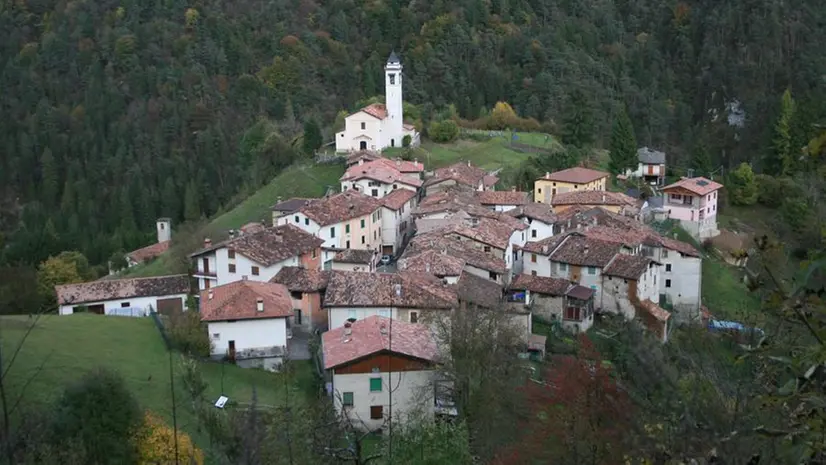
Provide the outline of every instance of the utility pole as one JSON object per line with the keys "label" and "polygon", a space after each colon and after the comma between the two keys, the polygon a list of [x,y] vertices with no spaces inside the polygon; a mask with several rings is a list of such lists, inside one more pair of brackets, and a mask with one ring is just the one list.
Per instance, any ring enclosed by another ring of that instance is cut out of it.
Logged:
{"label": "utility pole", "polygon": [[179,465],[179,450],[177,434],[177,421],[176,406],[175,393],[174,380],[173,363],[172,350],[168,347],[169,365],[170,383],[172,406],[173,431],[175,458],[175,464]]}

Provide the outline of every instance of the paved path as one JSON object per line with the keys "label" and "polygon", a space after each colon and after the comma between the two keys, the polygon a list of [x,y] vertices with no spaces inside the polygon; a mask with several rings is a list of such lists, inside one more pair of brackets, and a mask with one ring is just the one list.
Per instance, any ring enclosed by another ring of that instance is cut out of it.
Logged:
{"label": "paved path", "polygon": [[292,337],[288,342],[289,356],[291,360],[310,360],[311,358],[309,347],[309,342],[310,334],[304,331],[294,329]]}

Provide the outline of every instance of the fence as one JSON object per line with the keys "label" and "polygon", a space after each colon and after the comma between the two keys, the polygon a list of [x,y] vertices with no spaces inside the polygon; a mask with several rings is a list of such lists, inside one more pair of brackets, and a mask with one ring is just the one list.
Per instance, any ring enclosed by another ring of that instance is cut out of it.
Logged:
{"label": "fence", "polygon": [[172,350],[173,346],[168,335],[163,321],[162,320],[160,315],[156,312],[151,312],[150,316],[158,329],[161,336],[168,350]]}
{"label": "fence", "polygon": [[144,308],[138,307],[129,307],[127,308],[113,308],[106,312],[106,315],[113,316],[133,317],[140,318],[147,316],[147,312]]}
{"label": "fence", "polygon": [[347,155],[334,152],[315,152],[314,158],[316,163],[323,164],[344,164],[347,159]]}

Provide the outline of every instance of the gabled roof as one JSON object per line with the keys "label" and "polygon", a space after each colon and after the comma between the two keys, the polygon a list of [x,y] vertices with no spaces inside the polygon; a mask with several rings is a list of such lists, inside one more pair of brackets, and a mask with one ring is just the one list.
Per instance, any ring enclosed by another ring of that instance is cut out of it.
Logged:
{"label": "gabled roof", "polygon": [[347,165],[348,167],[362,160],[369,161],[375,160],[383,158],[380,153],[374,151],[366,150],[360,150],[350,154],[347,159]]}
{"label": "gabled roof", "polygon": [[377,160],[383,163],[387,166],[397,170],[403,173],[420,173],[424,171],[424,166],[416,160],[412,161],[402,160],[399,158],[391,159],[380,157]]}
{"label": "gabled roof", "polygon": [[546,173],[540,180],[564,182],[578,184],[586,184],[609,176],[609,173],[581,167],[575,167],[551,173]]}
{"label": "gabled roof", "polygon": [[670,317],[671,313],[662,308],[648,298],[640,303],[641,308],[644,310],[656,319],[663,322],[667,321]]}
{"label": "gabled roof", "polygon": [[433,177],[426,180],[424,185],[429,186],[440,183],[447,180],[454,180],[456,183],[465,185],[476,189],[481,182],[484,185],[491,185],[495,184],[498,178],[494,176],[490,176],[486,170],[471,165],[470,162],[459,162],[447,167],[436,169]]}
{"label": "gabled roof", "polygon": [[637,154],[639,161],[644,164],[656,164],[660,165],[665,164],[666,160],[666,156],[664,152],[651,149],[647,147],[643,147],[637,150]]}
{"label": "gabled roof", "polygon": [[295,197],[284,201],[276,203],[271,209],[274,211],[280,211],[286,214],[292,213],[298,210],[302,207],[306,205],[314,199],[306,198]]}
{"label": "gabled roof", "polygon": [[505,222],[494,219],[484,218],[478,218],[470,224],[465,223],[452,225],[440,230],[444,234],[453,233],[502,250],[507,249],[512,234],[516,231],[525,228],[524,224],[517,225],[513,223],[509,224]]}
{"label": "gabled roof", "polygon": [[439,359],[437,346],[429,328],[424,325],[394,320],[380,316],[371,316],[364,319],[355,321],[349,328],[341,327],[325,332],[322,336],[322,346],[324,369],[333,369],[375,354],[387,352],[394,353],[430,362],[435,362]]}
{"label": "gabled roof", "polygon": [[561,278],[545,277],[526,274],[518,274],[509,287],[514,290],[526,290],[537,293],[555,296],[563,296],[573,285],[569,280]]}
{"label": "gabled roof", "polygon": [[193,257],[222,248],[229,248],[242,255],[264,266],[270,266],[293,257],[299,256],[323,245],[323,240],[291,224],[274,227],[265,228],[257,232],[247,233],[235,238],[220,243],[192,254]]}
{"label": "gabled roof", "polygon": [[493,309],[502,304],[503,290],[502,286],[495,282],[464,271],[455,285],[457,294],[459,301],[486,308]]}
{"label": "gabled roof", "polygon": [[[324,307],[391,307],[404,308],[447,309],[456,308],[456,293],[435,276],[418,273],[400,272],[395,274],[334,271],[327,287],[324,299]],[[396,295],[397,285],[400,295]]]}
{"label": "gabled roof", "polygon": [[703,177],[697,177],[693,178],[686,178],[662,188],[662,191],[666,191],[679,188],[684,189],[701,196],[706,195],[723,187],[723,185]]}
{"label": "gabled roof", "polygon": [[398,168],[392,165],[392,161],[382,159],[367,162],[362,164],[358,163],[349,167],[339,180],[344,181],[356,181],[362,179],[369,179],[388,184],[401,183],[416,187],[421,186],[422,182],[418,177],[411,176],[403,174]]}
{"label": "gabled roof", "polygon": [[611,262],[602,272],[606,275],[620,277],[626,279],[637,280],[648,268],[653,261],[643,256],[622,254],[617,254]]}
{"label": "gabled roof", "polygon": [[537,241],[528,241],[522,248],[523,251],[547,256],[553,252],[565,239],[570,234],[569,233],[553,236]]}
{"label": "gabled roof", "polygon": [[484,270],[500,274],[506,272],[506,265],[503,259],[494,257],[490,254],[454,238],[446,237],[438,231],[425,234],[418,234],[411,240],[401,258],[409,257],[427,250],[431,250],[464,260],[467,265]]}
{"label": "gabled roof", "polygon": [[[279,318],[285,318],[293,315],[292,302],[288,290],[284,285],[275,283],[243,280],[203,290],[200,294],[200,312],[202,321],[216,321]],[[259,301],[261,305],[261,311],[259,311]]]}
{"label": "gabled roof", "polygon": [[577,266],[582,266],[605,267],[620,250],[620,244],[603,241],[590,238],[577,234],[571,234],[563,241],[551,255],[550,260],[565,263]]}
{"label": "gabled roof", "polygon": [[552,208],[546,204],[542,203],[529,203],[507,211],[506,214],[519,218],[527,217],[533,220],[537,220],[549,225],[554,224],[557,219],[557,215],[553,213]]}
{"label": "gabled roof", "polygon": [[85,303],[106,301],[140,297],[158,297],[182,294],[188,294],[190,289],[189,275],[170,275],[157,277],[101,280],[83,283],[60,285],[55,286],[58,305],[77,305]]}
{"label": "gabled roof", "polygon": [[466,263],[465,259],[447,253],[447,250],[441,251],[431,249],[419,252],[405,253],[398,262],[400,270],[421,273],[428,273],[438,277],[455,276],[460,276]]}
{"label": "gabled roof", "polygon": [[372,250],[360,249],[345,249],[336,253],[333,259],[334,262],[357,264],[372,264],[375,257],[376,252]]}
{"label": "gabled roof", "polygon": [[362,108],[363,109],[358,110],[367,114],[381,120],[385,119],[387,116],[387,109],[385,105],[380,103],[375,103]]}
{"label": "gabled roof", "polygon": [[475,194],[479,202],[483,205],[524,205],[528,203],[528,193],[519,191],[477,191]]}
{"label": "gabled roof", "polygon": [[299,211],[317,223],[321,226],[326,226],[338,223],[344,221],[368,215],[372,213],[381,207],[381,201],[375,198],[353,190],[347,191],[324,198],[318,199],[303,207]]}
{"label": "gabled roof", "polygon": [[288,266],[282,268],[277,275],[272,278],[270,282],[285,285],[289,291],[306,292],[317,292],[326,289],[328,283],[332,272],[327,270],[313,270],[301,267]]}
{"label": "gabled roof", "polygon": [[638,202],[637,200],[623,193],[604,191],[570,191],[556,194],[551,200],[551,205],[557,206],[560,205],[581,205],[585,206],[590,205],[621,206],[637,206]]}
{"label": "gabled roof", "polygon": [[128,258],[134,262],[139,264],[155,258],[167,251],[171,243],[172,242],[167,240],[150,245],[133,251],[126,254]]}
{"label": "gabled roof", "polygon": [[399,210],[408,202],[416,196],[416,192],[409,189],[396,189],[382,198],[381,199],[383,206],[392,210]]}

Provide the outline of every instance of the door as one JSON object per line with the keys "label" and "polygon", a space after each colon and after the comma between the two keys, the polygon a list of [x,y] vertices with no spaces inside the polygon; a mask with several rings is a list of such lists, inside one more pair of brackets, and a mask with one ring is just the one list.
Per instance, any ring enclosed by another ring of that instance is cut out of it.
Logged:
{"label": "door", "polygon": [[207,258],[203,258],[203,272],[207,274],[210,272],[209,265],[209,259]]}
{"label": "door", "polygon": [[302,313],[301,309],[294,309],[294,324],[297,325],[302,325]]}
{"label": "door", "polygon": [[170,298],[166,299],[157,299],[156,304],[156,309],[157,313],[167,316],[180,313],[183,311],[183,300],[180,298]]}
{"label": "door", "polygon": [[360,150],[366,150],[367,148],[367,142],[365,141],[360,141]]}
{"label": "door", "polygon": [[236,341],[232,340],[228,342],[228,357],[230,360],[234,360],[236,355],[235,342]]}
{"label": "door", "polygon": [[383,245],[382,248],[382,255],[387,255],[389,256],[393,254],[393,246],[391,245]]}

